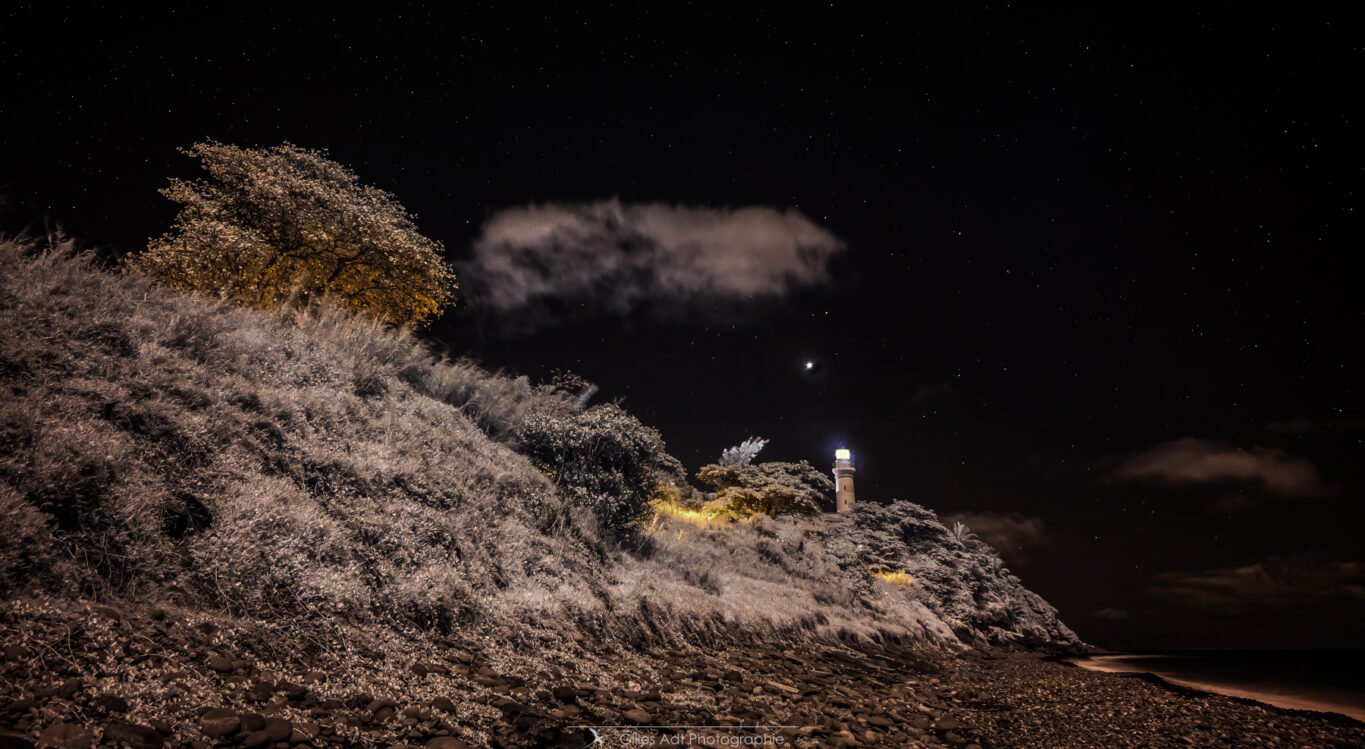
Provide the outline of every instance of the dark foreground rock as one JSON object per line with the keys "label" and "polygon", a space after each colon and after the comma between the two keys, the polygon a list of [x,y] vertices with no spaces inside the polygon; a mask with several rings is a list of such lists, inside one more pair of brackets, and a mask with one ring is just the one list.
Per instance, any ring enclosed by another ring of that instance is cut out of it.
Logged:
{"label": "dark foreground rock", "polygon": [[[314,746],[500,747],[587,746],[593,726],[616,746],[626,731],[640,747],[655,737],[691,732],[773,738],[788,746],[902,747],[1127,746],[1365,746],[1365,726],[1345,718],[1289,711],[1213,695],[1193,694],[1144,679],[1086,671],[1033,654],[973,651],[956,656],[926,655],[907,645],[764,644],[705,648],[645,646],[627,650],[598,647],[581,635],[534,643],[499,641],[495,632],[414,642],[367,640],[364,633],[272,630],[206,615],[129,606],[113,617],[84,605],[49,602],[7,602],[0,616],[0,746],[265,747]],[[652,726],[714,726],[710,729],[656,728]]]}

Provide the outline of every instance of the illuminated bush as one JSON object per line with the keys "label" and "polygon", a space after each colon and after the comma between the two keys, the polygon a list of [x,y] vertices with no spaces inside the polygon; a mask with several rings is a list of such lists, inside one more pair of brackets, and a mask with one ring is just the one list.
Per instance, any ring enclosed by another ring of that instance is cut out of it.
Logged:
{"label": "illuminated bush", "polygon": [[729,522],[724,511],[707,509],[703,507],[693,507],[682,504],[668,497],[667,492],[662,492],[651,504],[657,518],[663,516],[684,520],[700,528],[710,528],[716,521]]}
{"label": "illuminated bush", "polygon": [[872,575],[892,585],[911,585],[915,583],[914,578],[904,570],[890,570],[870,569]]}
{"label": "illuminated bush", "polygon": [[455,276],[443,259],[443,246],[419,233],[411,217],[389,192],[361,184],[352,172],[318,152],[286,144],[270,148],[242,148],[210,141],[196,144],[184,152],[201,161],[210,178],[191,181],[174,179],[161,193],[182,206],[170,232],[152,241],[146,251],[130,259],[130,265],[172,288],[226,297],[264,310],[293,301],[304,303],[325,297],[339,300],[343,305],[391,323],[421,325],[434,318],[454,300]]}
{"label": "illuminated bush", "polygon": [[748,517],[760,513],[772,516],[783,514],[813,515],[820,512],[823,501],[833,493],[834,485],[831,479],[805,461],[797,463],[771,462],[754,465],[731,463],[708,464],[697,473],[700,480],[715,489],[716,498],[708,504],[708,508],[725,512],[735,517]]}

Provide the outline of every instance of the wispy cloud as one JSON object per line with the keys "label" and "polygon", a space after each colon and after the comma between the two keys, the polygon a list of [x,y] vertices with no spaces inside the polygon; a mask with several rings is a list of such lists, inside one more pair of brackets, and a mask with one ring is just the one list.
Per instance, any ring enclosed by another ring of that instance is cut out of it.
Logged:
{"label": "wispy cloud", "polygon": [[927,384],[916,389],[909,399],[909,404],[916,407],[927,406],[950,399],[955,394],[954,379],[950,377],[940,382]]}
{"label": "wispy cloud", "polygon": [[1328,493],[1315,466],[1308,460],[1291,456],[1280,449],[1259,447],[1239,448],[1225,443],[1194,438],[1186,438],[1159,444],[1145,451],[1128,456],[1111,473],[1112,478],[1123,480],[1148,480],[1180,485],[1207,484],[1225,482],[1255,483],[1267,491],[1282,496],[1318,496]]}
{"label": "wispy cloud", "polygon": [[1365,419],[1352,416],[1338,416],[1334,417],[1313,419],[1301,417],[1295,417],[1269,423],[1265,427],[1267,432],[1278,434],[1305,435],[1314,435],[1333,432],[1365,428]]}
{"label": "wispy cloud", "polygon": [[608,200],[585,204],[551,204],[508,209],[491,216],[474,246],[472,259],[459,267],[465,298],[474,311],[520,328],[546,327],[568,318],[600,314],[624,315],[640,309],[664,318],[698,313],[709,301],[722,304],[779,299],[799,289],[831,284],[830,261],[845,249],[844,242],[797,211],[760,207],[724,209],[653,204],[629,204]]}
{"label": "wispy cloud", "polygon": [[1273,558],[1245,566],[1161,573],[1152,578],[1149,591],[1162,597],[1190,607],[1225,613],[1238,613],[1252,606],[1285,606],[1318,600],[1345,599],[1365,599],[1365,562],[1331,560],[1315,554]]}
{"label": "wispy cloud", "polygon": [[1092,616],[1099,619],[1113,621],[1125,620],[1129,618],[1129,614],[1126,610],[1112,607],[1106,607],[1093,612]]}

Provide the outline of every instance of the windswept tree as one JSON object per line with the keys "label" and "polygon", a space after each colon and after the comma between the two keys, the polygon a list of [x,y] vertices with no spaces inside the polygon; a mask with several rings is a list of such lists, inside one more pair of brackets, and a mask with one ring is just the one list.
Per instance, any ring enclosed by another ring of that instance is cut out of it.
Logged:
{"label": "windswept tree", "polygon": [[170,287],[223,296],[262,309],[327,297],[390,323],[419,326],[428,323],[453,302],[457,282],[439,243],[419,233],[411,216],[388,191],[361,184],[354,173],[317,151],[286,144],[268,148],[242,148],[207,140],[182,151],[199,160],[209,177],[193,180],[174,179],[161,193],[182,206],[171,229],[128,263]]}
{"label": "windswept tree", "polygon": [[792,514],[812,515],[820,512],[822,502],[834,493],[834,485],[831,479],[806,461],[796,463],[772,462],[756,464],[720,463],[703,466],[697,474],[700,480],[715,490],[715,499],[706,504],[709,509],[735,517],[747,517],[760,513],[769,515]]}

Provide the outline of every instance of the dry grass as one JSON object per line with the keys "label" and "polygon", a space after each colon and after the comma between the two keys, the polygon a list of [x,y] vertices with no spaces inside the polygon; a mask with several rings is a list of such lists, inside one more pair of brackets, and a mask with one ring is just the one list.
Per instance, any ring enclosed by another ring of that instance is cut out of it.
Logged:
{"label": "dry grass", "polygon": [[[302,628],[373,627],[407,634],[483,628],[507,642],[568,628],[626,642],[694,643],[736,639],[898,637],[944,648],[1018,629],[1034,640],[1070,636],[1041,601],[988,564],[994,556],[954,544],[931,514],[907,502],[889,516],[873,505],[841,518],[723,523],[680,506],[654,507],[653,530],[639,546],[624,546],[600,534],[597,517],[515,450],[522,425],[558,394],[466,362],[441,360],[408,334],[329,310],[262,314],[154,287],[141,278],[107,272],[62,248],[41,252],[12,240],[0,246],[0,594],[157,600]],[[881,587],[865,572],[875,552],[920,584]],[[955,634],[945,621],[969,622]]]}

